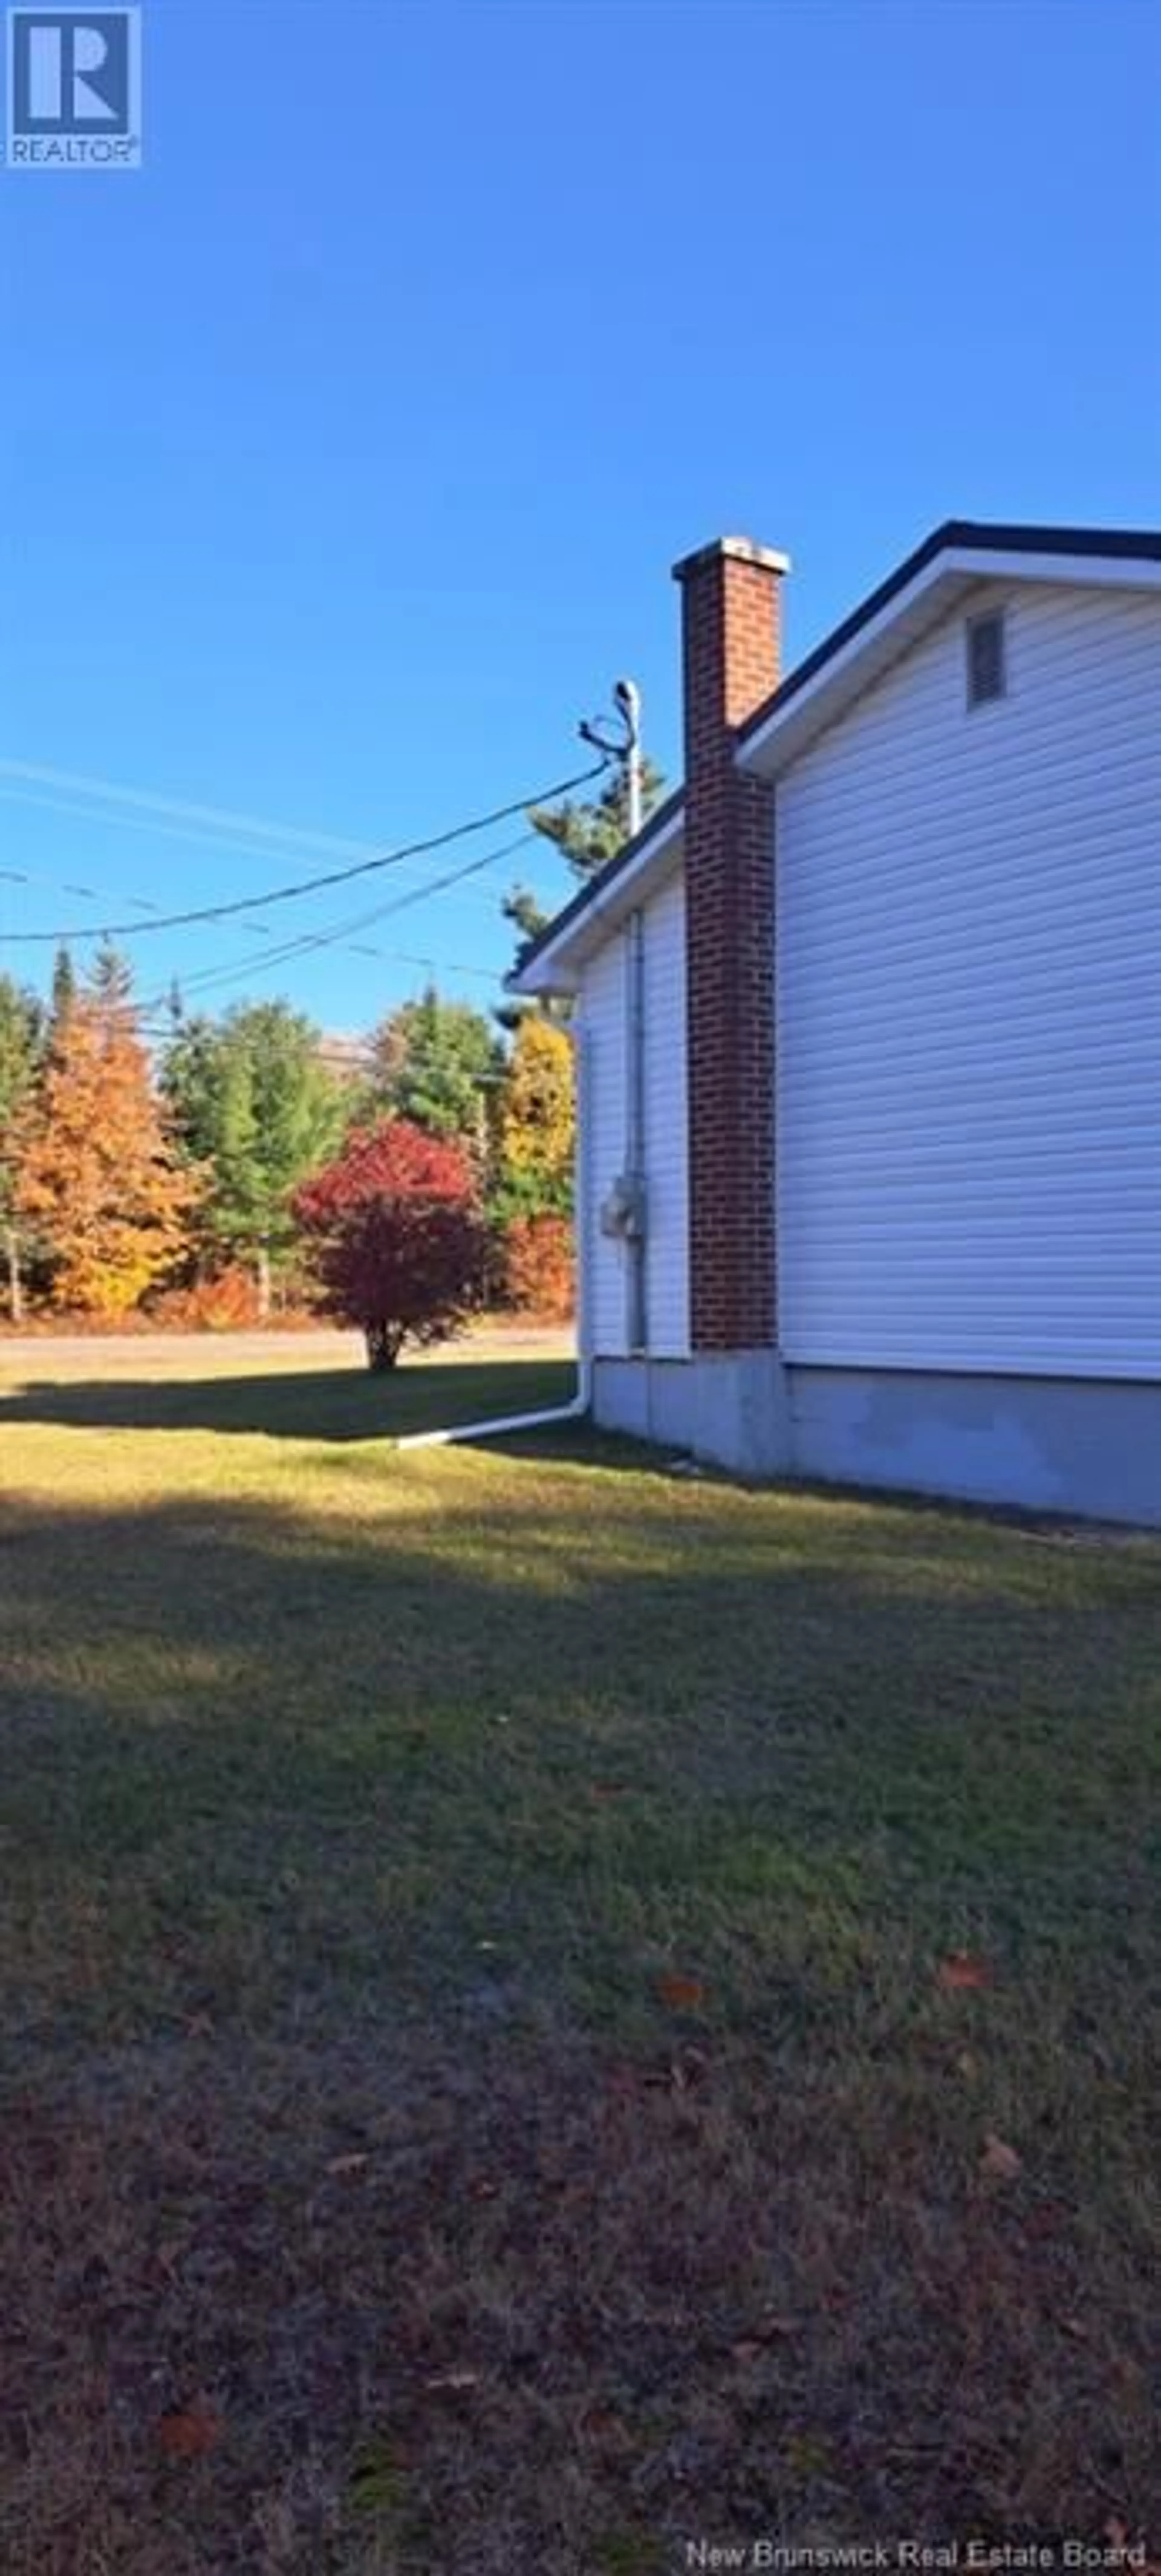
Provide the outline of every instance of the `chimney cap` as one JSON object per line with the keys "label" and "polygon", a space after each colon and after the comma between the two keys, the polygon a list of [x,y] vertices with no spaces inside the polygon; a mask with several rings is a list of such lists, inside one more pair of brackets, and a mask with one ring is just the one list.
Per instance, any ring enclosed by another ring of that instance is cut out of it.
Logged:
{"label": "chimney cap", "polygon": [[763,546],[748,538],[740,536],[725,536],[695,550],[678,561],[673,567],[673,578],[681,583],[711,563],[720,560],[739,562],[781,576],[791,571],[791,560],[787,554]]}

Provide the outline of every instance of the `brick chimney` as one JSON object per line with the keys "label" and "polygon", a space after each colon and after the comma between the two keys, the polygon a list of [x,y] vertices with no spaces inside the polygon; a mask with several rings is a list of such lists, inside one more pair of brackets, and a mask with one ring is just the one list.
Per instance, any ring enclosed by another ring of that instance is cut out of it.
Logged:
{"label": "brick chimney", "polygon": [[724,538],[680,561],[673,570],[683,592],[688,1033],[691,1335],[694,1351],[725,1353],[770,1349],[776,1342],[774,1175],[774,791],[771,785],[739,773],[733,763],[737,729],[774,690],[779,679],[780,587],[789,559],[744,539]]}

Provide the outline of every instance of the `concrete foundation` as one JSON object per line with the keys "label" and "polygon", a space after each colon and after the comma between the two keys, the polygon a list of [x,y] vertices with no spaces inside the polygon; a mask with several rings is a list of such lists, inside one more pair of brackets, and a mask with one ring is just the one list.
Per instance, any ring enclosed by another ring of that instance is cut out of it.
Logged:
{"label": "concrete foundation", "polygon": [[790,1469],[791,1447],[786,1398],[786,1374],[774,1352],[701,1355],[694,1362],[599,1359],[593,1369],[593,1411],[599,1423],[725,1466],[741,1474],[762,1476]]}
{"label": "concrete foundation", "polygon": [[1161,1526],[1161,1384],[809,1368],[783,1364],[773,1352],[758,1352],[670,1361],[600,1359],[594,1363],[594,1410],[597,1421],[754,1477],[788,1475],[909,1490],[1038,1510]]}

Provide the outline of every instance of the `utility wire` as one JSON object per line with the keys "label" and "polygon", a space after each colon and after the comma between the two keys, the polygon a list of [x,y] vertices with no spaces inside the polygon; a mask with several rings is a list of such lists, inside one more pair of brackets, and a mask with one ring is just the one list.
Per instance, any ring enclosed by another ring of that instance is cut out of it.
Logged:
{"label": "utility wire", "polygon": [[[222,859],[237,856],[263,864],[277,859],[289,865],[297,862],[301,842],[308,853],[354,860],[374,858],[377,854],[373,843],[252,821],[249,827],[252,836],[264,835],[264,846],[216,826],[165,820],[150,812],[107,810],[64,797],[34,793],[8,776],[11,765],[0,758],[0,803],[13,803],[80,819],[88,826],[118,833],[131,832],[183,842]],[[122,905],[143,912],[160,915],[165,907],[155,897],[118,893],[98,884],[76,885],[23,862],[18,866],[0,868],[0,880],[13,883],[45,885],[87,901]],[[135,791],[110,789],[102,792],[129,798],[135,808],[149,801]],[[158,800],[162,817],[183,810],[168,800]],[[213,814],[217,809],[194,807],[193,814]],[[223,828],[231,819],[223,814]]]}
{"label": "utility wire", "polygon": [[[528,831],[428,883],[369,911],[305,934],[240,965],[235,963],[202,969],[180,980],[182,993],[199,993],[249,979],[255,971],[263,971],[348,941],[351,934],[375,926],[382,920],[416,906],[511,857],[536,836]],[[147,1012],[162,1005],[164,994],[141,1005]],[[491,979],[500,986],[502,977]]]}
{"label": "utility wire", "polygon": [[[603,756],[593,767],[458,825],[353,864],[228,903],[193,908],[172,914],[99,925],[105,938],[125,939],[165,930],[224,920],[296,899],[397,865],[410,858],[427,855],[535,807],[546,805],[596,780],[609,767],[608,756]],[[10,944],[29,945],[60,944],[89,935],[92,924],[73,924],[46,930],[9,933]],[[426,885],[411,900],[438,889]]]}
{"label": "utility wire", "polygon": [[[407,951],[400,948],[345,942],[342,953],[423,970],[431,980],[442,974],[469,977],[497,992],[504,992],[505,974],[485,968],[474,962],[427,952]],[[160,1009],[168,1006],[170,997],[167,993],[163,1004],[155,994],[134,1007],[148,1016],[141,1020],[142,1033],[155,1037],[167,1037],[172,1034],[172,1020],[163,1022],[155,1016]],[[263,958],[250,960],[238,973],[238,981],[246,981],[271,961]],[[180,1000],[183,1004],[188,986],[178,975],[174,980]]]}
{"label": "utility wire", "polygon": [[[75,884],[23,866],[18,868],[0,867],[0,881],[9,884],[27,886],[43,884],[65,892],[76,898],[96,902],[104,895],[110,899],[132,903],[136,909],[148,912],[158,912],[161,908],[157,901],[130,895],[112,897],[109,889]],[[4,792],[0,784],[0,796]]]}
{"label": "utility wire", "polygon": [[[426,953],[410,952],[395,948],[346,942],[348,953],[472,977],[498,990],[504,983],[504,975],[482,967],[478,963]],[[0,867],[0,885],[47,885],[96,902],[102,899],[127,903],[144,912],[160,912],[162,906],[154,899],[122,893],[114,898],[109,887],[75,885],[39,869],[22,865],[18,868]],[[246,917],[237,923],[237,931],[254,938],[271,939],[276,935],[272,926]],[[527,832],[492,855],[489,865],[531,844],[538,836]],[[272,957],[259,961],[249,958],[239,966],[238,981],[258,970],[258,965],[277,962]],[[347,927],[360,930],[392,906],[352,920]],[[416,890],[415,901],[424,901],[437,889],[426,881]],[[93,938],[100,935],[96,925],[86,925],[86,937]],[[149,830],[150,825],[137,822],[133,828]],[[68,809],[82,815],[85,809],[79,806]],[[0,778],[0,799],[6,792]],[[490,901],[481,890],[479,901]],[[324,934],[329,944],[331,932]]]}

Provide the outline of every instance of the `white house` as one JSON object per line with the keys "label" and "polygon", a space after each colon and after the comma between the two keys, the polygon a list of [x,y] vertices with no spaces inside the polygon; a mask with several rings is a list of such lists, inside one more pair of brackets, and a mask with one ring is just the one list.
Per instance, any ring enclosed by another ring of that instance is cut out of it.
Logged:
{"label": "white house", "polygon": [[597,1418],[753,1473],[800,1473],[1161,1523],[1161,534],[951,523],[940,528],[786,679],[778,671],[779,604],[786,558],[727,538],[684,561],[685,785],[550,927],[523,960],[516,989],[572,995],[579,1057],[581,1335]]}

